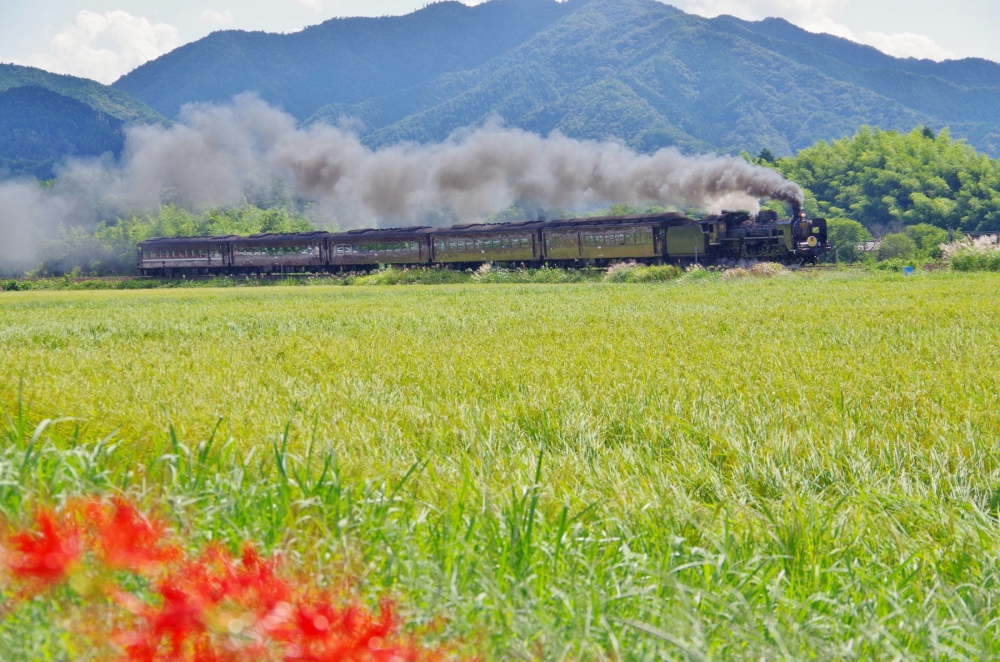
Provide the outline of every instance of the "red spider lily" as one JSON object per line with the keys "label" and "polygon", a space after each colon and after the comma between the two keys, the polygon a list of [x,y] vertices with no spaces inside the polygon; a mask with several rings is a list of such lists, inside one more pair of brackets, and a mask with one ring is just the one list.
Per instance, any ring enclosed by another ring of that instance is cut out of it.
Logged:
{"label": "red spider lily", "polygon": [[276,639],[283,640],[288,644],[283,659],[287,662],[412,662],[423,659],[431,660],[439,657],[412,646],[391,643],[398,625],[391,603],[383,602],[380,615],[376,617],[366,610],[356,605],[350,605],[342,609],[334,608],[329,600],[302,603],[298,605],[292,625],[274,633]]}
{"label": "red spider lily", "polygon": [[19,532],[9,537],[6,546],[8,550],[5,555],[4,562],[8,570],[16,579],[29,584],[36,590],[60,583],[68,577],[71,568],[80,558],[83,552],[83,540],[79,529],[72,521],[59,521],[52,511],[41,508],[34,517],[37,530]]}
{"label": "red spider lily", "polygon": [[120,498],[116,498],[112,500],[113,512],[109,513],[107,506],[93,502],[87,510],[87,514],[95,529],[95,540],[98,554],[107,566],[114,569],[137,571],[178,559],[181,555],[180,548],[162,543],[163,527],[160,522],[143,517],[133,505]]}
{"label": "red spider lily", "polygon": [[[72,504],[61,517],[44,508],[35,515],[35,530],[17,532],[7,538],[2,559],[14,581],[26,585],[20,597],[67,580],[76,564],[91,563],[97,567],[80,571],[89,596],[102,595],[107,612],[105,622],[115,622],[121,628],[110,634],[90,631],[99,641],[117,643],[125,662],[433,662],[446,658],[437,651],[426,650],[402,638],[393,606],[386,601],[377,615],[356,602],[339,607],[333,596],[278,576],[276,559],[265,559],[250,545],[237,558],[219,546],[210,547],[194,558],[184,556],[179,547],[164,540],[164,526],[146,517],[125,500],[115,499],[109,504],[96,501]],[[128,570],[148,580],[154,595],[150,603],[127,591],[108,570]]]}

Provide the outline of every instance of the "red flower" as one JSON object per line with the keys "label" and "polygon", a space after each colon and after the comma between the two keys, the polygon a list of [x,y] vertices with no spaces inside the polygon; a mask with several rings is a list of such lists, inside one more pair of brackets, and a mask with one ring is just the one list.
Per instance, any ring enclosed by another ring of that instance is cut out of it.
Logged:
{"label": "red flower", "polygon": [[119,498],[114,498],[113,503],[114,512],[109,515],[106,508],[94,503],[88,513],[96,528],[97,545],[100,556],[104,563],[112,568],[138,571],[144,568],[165,563],[179,558],[182,554],[177,547],[162,544],[163,527],[159,522],[143,517],[133,505]]}
{"label": "red flower", "polygon": [[4,560],[8,569],[15,578],[31,582],[41,588],[60,583],[68,576],[70,568],[80,557],[83,551],[82,538],[79,530],[73,522],[64,521],[60,522],[52,511],[45,509],[37,511],[35,519],[38,530],[18,532],[9,538],[8,546],[13,552],[7,554]]}

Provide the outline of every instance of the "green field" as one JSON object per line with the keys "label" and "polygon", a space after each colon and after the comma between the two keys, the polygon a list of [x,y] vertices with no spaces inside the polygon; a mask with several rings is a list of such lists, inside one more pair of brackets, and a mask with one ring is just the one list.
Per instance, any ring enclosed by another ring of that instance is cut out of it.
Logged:
{"label": "green field", "polygon": [[[1000,656],[1000,275],[831,273],[756,279],[688,279],[662,284],[461,285],[354,288],[311,287],[83,292],[9,292],[0,294],[0,404],[8,414],[0,439],[0,505],[15,519],[30,502],[61,500],[74,493],[125,489],[146,503],[160,502],[197,541],[249,539],[286,552],[298,567],[330,582],[349,574],[365,597],[395,596],[413,628],[434,621],[437,633],[489,659],[981,659]],[[38,600],[0,624],[2,659],[67,659],[71,644]],[[32,439],[40,420],[67,418],[50,426]]]}

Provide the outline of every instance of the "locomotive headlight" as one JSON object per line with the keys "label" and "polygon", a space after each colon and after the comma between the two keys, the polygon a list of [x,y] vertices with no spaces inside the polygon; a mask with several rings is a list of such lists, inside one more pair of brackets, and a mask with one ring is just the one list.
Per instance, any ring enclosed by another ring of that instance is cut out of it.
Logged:
{"label": "locomotive headlight", "polygon": [[810,236],[807,240],[807,244],[810,248],[814,248],[819,244],[818,240],[816,236]]}

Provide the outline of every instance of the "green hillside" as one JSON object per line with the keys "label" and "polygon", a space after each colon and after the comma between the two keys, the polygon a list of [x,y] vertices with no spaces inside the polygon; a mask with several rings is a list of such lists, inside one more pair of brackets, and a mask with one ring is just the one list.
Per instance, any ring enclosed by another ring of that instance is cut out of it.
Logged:
{"label": "green hillside", "polygon": [[41,69],[10,64],[0,64],[0,92],[14,88],[28,86],[44,88],[76,100],[85,104],[94,110],[126,123],[151,123],[162,122],[166,119],[143,102],[124,92],[88,79],[50,73]]}
{"label": "green hillside", "polygon": [[114,87],[138,97],[169,118],[175,116],[182,105],[194,101],[224,102],[247,89],[259,93],[264,100],[280,105],[302,120],[329,103],[357,103],[429,80],[447,72],[473,69],[525,41],[555,21],[569,14],[576,2],[562,4],[546,0],[495,0],[471,8],[459,2],[439,2],[404,17],[335,19],[289,35],[236,31],[219,31],[142,66],[115,82]]}
{"label": "green hillside", "polygon": [[1000,64],[975,59],[940,63],[890,57],[872,48],[832,36],[808,33],[780,19],[751,23],[726,16],[706,20],[652,0],[492,0],[472,8],[456,2],[437,3],[404,17],[337,19],[292,35],[221,31],[142,66],[114,84],[171,117],[186,101],[225,101],[241,91],[252,90],[307,122],[361,119],[368,145],[379,146],[403,140],[438,141],[458,128],[500,117],[506,124],[541,133],[557,130],[578,138],[618,138],[643,151],[674,144],[688,150],[755,151],[765,147],[781,157],[820,140],[839,138],[866,124],[907,131],[918,125],[945,127],[990,155],[1000,155]]}
{"label": "green hillside", "polygon": [[27,86],[0,92],[0,173],[36,177],[43,180],[55,177],[54,168],[67,157],[96,157],[105,153],[120,154],[124,144],[123,121],[106,114],[97,112],[84,103],[41,87]]}

